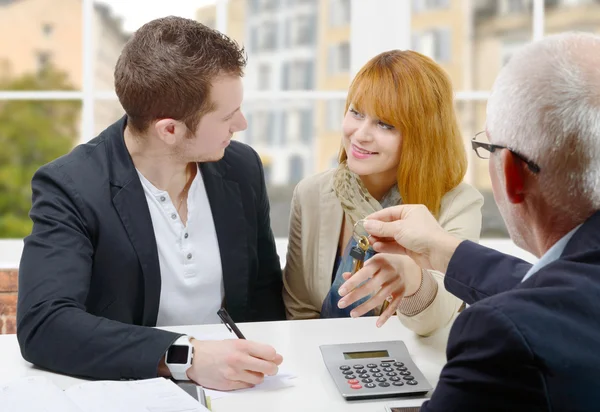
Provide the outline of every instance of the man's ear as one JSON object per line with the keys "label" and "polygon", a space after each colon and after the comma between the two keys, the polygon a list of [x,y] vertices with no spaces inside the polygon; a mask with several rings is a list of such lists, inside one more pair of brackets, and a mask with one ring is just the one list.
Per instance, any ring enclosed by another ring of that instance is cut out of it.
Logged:
{"label": "man's ear", "polygon": [[502,171],[504,176],[505,188],[507,198],[511,203],[516,204],[522,203],[524,199],[526,173],[524,163],[518,158],[509,149],[503,149],[501,153],[500,152],[502,163]]}
{"label": "man's ear", "polygon": [[177,123],[174,119],[159,119],[154,125],[156,131],[159,138],[165,143],[169,145],[173,145],[177,139]]}

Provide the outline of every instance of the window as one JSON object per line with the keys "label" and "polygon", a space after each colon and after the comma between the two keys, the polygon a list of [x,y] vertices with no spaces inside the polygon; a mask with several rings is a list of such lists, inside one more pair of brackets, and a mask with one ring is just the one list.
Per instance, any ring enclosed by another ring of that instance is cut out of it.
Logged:
{"label": "window", "polygon": [[290,40],[290,46],[312,45],[315,41],[316,27],[316,15],[312,14],[310,15],[306,15],[298,16],[287,28],[291,31]]}
{"label": "window", "polygon": [[345,105],[346,101],[342,99],[338,99],[334,100],[328,100],[326,104],[325,117],[325,131],[337,131],[341,130],[341,126],[343,119],[345,115]]}
{"label": "window", "polygon": [[291,155],[289,162],[289,183],[298,183],[304,176],[304,163],[302,157],[298,155]]}
{"label": "window", "polygon": [[259,50],[258,39],[258,27],[251,27],[250,30],[250,40],[249,38],[250,49],[253,51],[257,51]]}
{"label": "window", "polygon": [[329,20],[330,26],[335,27],[344,26],[350,24],[351,16],[351,9],[350,0],[329,0]]}
{"label": "window", "polygon": [[249,10],[251,13],[252,14],[256,13],[260,10],[260,6],[259,1],[261,0],[248,0]]}
{"label": "window", "polygon": [[279,0],[262,0],[261,3],[261,11],[269,11],[276,10],[279,6]]}
{"label": "window", "polygon": [[531,0],[501,0],[500,7],[500,12],[503,14],[522,14],[527,11],[531,4]]}
{"label": "window", "polygon": [[258,78],[258,89],[261,90],[266,90],[270,88],[271,80],[271,69],[270,65],[262,63],[259,67]]}
{"label": "window", "polygon": [[350,46],[349,42],[344,42],[329,47],[328,66],[328,71],[330,75],[349,72],[350,68]]}
{"label": "window", "polygon": [[314,86],[314,62],[311,60],[296,60],[298,61],[287,62],[283,63],[282,70],[282,90],[311,90]]}
{"label": "window", "polygon": [[271,21],[264,24],[259,32],[259,44],[256,50],[265,51],[271,51],[277,49],[277,22]]}
{"label": "window", "polygon": [[300,122],[301,122],[299,114],[297,110],[291,109],[284,112],[283,116],[285,119],[284,123],[285,125],[285,138],[286,142],[294,143],[299,140],[300,132]]}
{"label": "window", "polygon": [[270,128],[269,123],[270,117],[268,113],[264,111],[260,111],[253,114],[253,120],[252,139],[254,143],[259,145],[264,144],[268,141],[268,137]]}
{"label": "window", "polygon": [[502,66],[506,65],[514,53],[521,47],[526,44],[526,40],[510,40],[502,42],[501,59],[501,64]]}
{"label": "window", "polygon": [[449,0],[412,0],[412,9],[415,14],[420,12],[439,9],[447,8],[451,5]]}
{"label": "window", "polygon": [[311,142],[314,136],[313,123],[313,113],[311,109],[305,109],[300,112],[300,138],[302,142],[307,144]]}
{"label": "window", "polygon": [[36,59],[37,71],[40,72],[47,70],[50,65],[51,61],[51,53],[46,51],[41,51],[36,53]]}
{"label": "window", "polygon": [[53,34],[54,28],[52,24],[48,23],[44,23],[42,26],[42,32],[45,37],[49,37]]}
{"label": "window", "polygon": [[451,31],[447,28],[439,28],[425,31],[413,34],[411,48],[441,63],[448,63],[451,59]]}

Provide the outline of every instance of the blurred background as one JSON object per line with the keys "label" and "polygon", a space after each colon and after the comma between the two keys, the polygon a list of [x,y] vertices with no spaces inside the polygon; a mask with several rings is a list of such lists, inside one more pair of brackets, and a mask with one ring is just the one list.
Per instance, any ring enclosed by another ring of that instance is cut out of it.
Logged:
{"label": "blurred background", "polygon": [[450,74],[456,93],[456,106],[469,159],[469,170],[465,180],[478,188],[485,196],[483,238],[506,238],[507,233],[491,195],[486,161],[478,159],[470,149],[469,139],[485,126],[485,104],[495,76],[514,51],[530,40],[552,33],[571,30],[596,31],[600,30],[600,0],[228,0],[206,1],[184,0],[0,0],[0,238],[22,239],[32,230],[28,214],[31,201],[30,179],[38,167],[71,150],[74,145],[87,141],[124,114],[114,92],[113,69],[122,47],[135,29],[154,18],[170,15],[192,18],[228,34],[245,47],[249,57],[245,80],[245,99],[243,110],[248,120],[248,130],[234,137],[256,148],[263,160],[272,208],[272,224],[276,237],[286,239],[292,190],[301,178],[336,166],[346,92],[353,75],[370,58],[382,51],[392,49],[413,49],[434,58]]}

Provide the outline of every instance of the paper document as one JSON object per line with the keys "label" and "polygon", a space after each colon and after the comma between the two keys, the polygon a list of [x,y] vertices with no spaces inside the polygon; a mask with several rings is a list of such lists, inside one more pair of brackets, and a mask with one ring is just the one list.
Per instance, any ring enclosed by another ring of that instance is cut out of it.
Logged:
{"label": "paper document", "polygon": [[3,412],[35,411],[40,412],[167,412],[204,412],[209,411],[171,381],[163,378],[133,381],[103,381],[87,382],[71,387],[64,392],[45,377],[28,377],[0,386],[0,404]]}
{"label": "paper document", "polygon": [[266,376],[262,383],[251,388],[231,391],[221,391],[204,388],[205,393],[212,400],[228,396],[244,393],[248,391],[268,391],[275,390],[287,387],[294,386],[293,380],[297,376],[289,371],[281,369],[276,376]]}

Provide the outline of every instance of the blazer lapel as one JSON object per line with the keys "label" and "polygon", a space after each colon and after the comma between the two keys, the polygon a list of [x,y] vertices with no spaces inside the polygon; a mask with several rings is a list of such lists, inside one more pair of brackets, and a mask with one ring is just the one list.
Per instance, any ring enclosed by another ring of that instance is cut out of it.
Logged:
{"label": "blazer lapel", "polygon": [[229,167],[224,161],[214,163],[201,163],[200,167],[210,205],[219,246],[223,275],[223,279],[226,299],[225,305],[232,318],[239,321],[245,319],[247,307],[249,283],[248,250],[247,251],[248,239],[246,229],[247,224],[239,186],[237,182],[227,179],[226,174]]}
{"label": "blazer lapel", "polygon": [[111,191],[113,195],[112,201],[124,227],[137,254],[144,278],[143,326],[155,326],[159,309],[161,285],[161,278],[157,246],[150,213],[142,186],[128,151],[125,145],[123,132],[127,119],[124,117],[108,129],[107,152],[111,168],[110,173]]}
{"label": "blazer lapel", "polygon": [[317,289],[322,293],[321,300],[325,299],[326,296],[331,287],[333,274],[332,272],[337,254],[337,250],[340,236],[343,217],[343,211],[341,205],[332,188],[330,182],[323,187],[321,194],[321,198],[319,214],[319,225],[318,260],[317,271],[319,284]]}
{"label": "blazer lapel", "polygon": [[132,180],[117,192],[113,199],[113,204],[125,228],[137,254],[144,277],[144,293],[143,326],[156,326],[160,300],[161,278],[156,241],[152,222],[143,189],[139,180]]}

